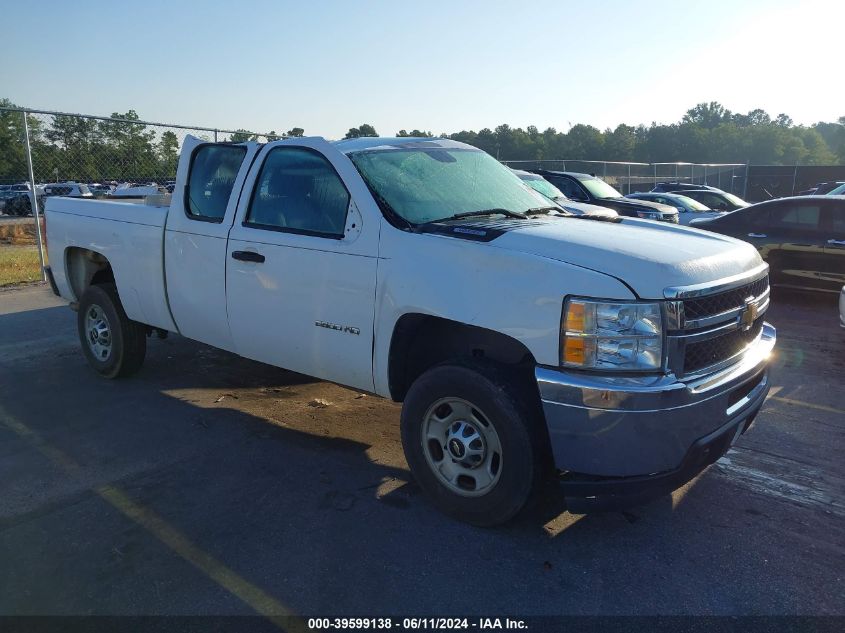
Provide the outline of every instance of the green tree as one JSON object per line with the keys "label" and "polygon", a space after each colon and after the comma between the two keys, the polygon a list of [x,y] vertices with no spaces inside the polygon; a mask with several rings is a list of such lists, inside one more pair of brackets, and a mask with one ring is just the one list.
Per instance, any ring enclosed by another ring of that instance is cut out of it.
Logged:
{"label": "green tree", "polygon": [[51,127],[45,131],[44,137],[55,145],[51,163],[52,169],[45,165],[39,165],[42,172],[45,167],[60,179],[85,181],[97,178],[99,174],[98,157],[99,150],[102,146],[102,137],[96,120],[66,115],[54,115],[52,119]]}
{"label": "green tree", "polygon": [[605,140],[604,145],[604,151],[605,155],[614,157],[613,160],[620,161],[633,161],[637,140],[636,132],[635,128],[624,124],[619,124],[612,132],[608,129],[604,133]]}
{"label": "green tree", "polygon": [[377,137],[378,135],[374,127],[369,124],[362,124],[362,126],[350,128],[344,137],[346,139],[365,137]]}
{"label": "green tree", "polygon": [[237,143],[242,143],[252,141],[256,141],[257,137],[255,134],[244,129],[239,128],[234,132],[230,135],[230,142]]}
{"label": "green tree", "polygon": [[286,137],[292,137],[296,138],[304,136],[304,129],[299,127],[294,127],[286,132]]}
{"label": "green tree", "polygon": [[172,131],[168,130],[162,133],[158,146],[158,157],[160,165],[160,175],[166,179],[175,177],[179,158],[179,141],[177,135]]}
{"label": "green tree", "polygon": [[717,102],[700,103],[687,111],[681,122],[699,125],[706,128],[712,128],[725,121],[730,119],[732,115],[730,111]]}
{"label": "green tree", "polygon": [[396,137],[433,137],[432,133],[428,131],[422,131],[418,129],[414,129],[410,132],[408,132],[404,129],[403,129],[396,133]]}
{"label": "green tree", "polygon": [[[14,182],[26,179],[28,169],[26,159],[22,113],[15,111],[6,111],[0,110],[0,182]],[[9,108],[17,107],[8,99],[3,97],[0,101],[0,107]]]}
{"label": "green tree", "polygon": [[141,181],[155,179],[157,164],[154,145],[155,132],[142,123],[134,123],[141,118],[133,109],[125,113],[113,113],[110,120],[100,122],[99,126],[104,142],[103,164],[108,164],[110,173],[105,173],[104,177],[109,179],[132,180]]}

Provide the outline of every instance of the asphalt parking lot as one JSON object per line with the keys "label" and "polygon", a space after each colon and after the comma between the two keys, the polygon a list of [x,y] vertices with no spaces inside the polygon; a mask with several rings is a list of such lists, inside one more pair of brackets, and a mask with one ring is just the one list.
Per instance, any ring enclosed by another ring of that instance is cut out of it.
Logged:
{"label": "asphalt parking lot", "polygon": [[463,614],[468,615],[651,614],[845,614],[845,394],[845,330],[839,329],[835,298],[776,293],[768,318],[780,331],[770,397],[751,431],[718,464],[672,496],[630,511],[583,516],[569,514],[553,491],[534,509],[503,528],[484,530],[457,523],[434,512],[410,480],[400,447],[397,404],[246,360],[177,337],[151,342],[145,367],[131,380],[105,382],[89,370],[77,346],[74,314],[40,285],[0,293],[0,614],[218,614],[291,613],[301,615]]}

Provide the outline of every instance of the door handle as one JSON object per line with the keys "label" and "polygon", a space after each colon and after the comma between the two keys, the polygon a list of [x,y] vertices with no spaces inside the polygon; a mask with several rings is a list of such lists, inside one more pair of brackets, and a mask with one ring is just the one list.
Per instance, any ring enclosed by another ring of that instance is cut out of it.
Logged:
{"label": "door handle", "polygon": [[843,246],[845,246],[845,240],[843,240],[829,239],[828,241],[827,239],[827,244]]}
{"label": "door handle", "polygon": [[748,233],[747,236],[753,238],[766,238],[767,236],[766,234],[756,233]]}
{"label": "door handle", "polygon": [[249,262],[262,263],[265,261],[265,256],[259,253],[251,251],[234,251],[231,253],[231,257],[236,260]]}

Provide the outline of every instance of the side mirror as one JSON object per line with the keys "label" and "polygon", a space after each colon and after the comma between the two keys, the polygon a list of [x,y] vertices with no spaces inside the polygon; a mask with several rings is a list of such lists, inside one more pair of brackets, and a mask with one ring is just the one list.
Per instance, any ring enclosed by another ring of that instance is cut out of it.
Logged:
{"label": "side mirror", "polygon": [[677,209],[680,213],[686,213],[687,211],[687,209],[686,208],[682,206],[678,206]]}

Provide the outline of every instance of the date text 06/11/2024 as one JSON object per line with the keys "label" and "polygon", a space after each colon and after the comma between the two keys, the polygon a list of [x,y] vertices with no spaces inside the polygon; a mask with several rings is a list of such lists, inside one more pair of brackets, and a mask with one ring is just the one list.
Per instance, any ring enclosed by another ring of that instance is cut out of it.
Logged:
{"label": "date text 06/11/2024", "polygon": [[446,630],[450,629],[465,630],[517,630],[529,628],[524,620],[507,618],[480,618],[476,619],[460,618],[407,618],[399,619],[374,617],[372,618],[308,618],[307,625],[310,630],[350,629],[403,630]]}

